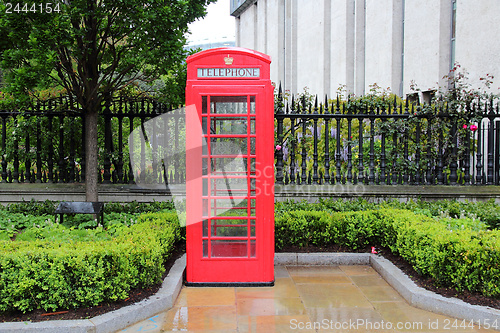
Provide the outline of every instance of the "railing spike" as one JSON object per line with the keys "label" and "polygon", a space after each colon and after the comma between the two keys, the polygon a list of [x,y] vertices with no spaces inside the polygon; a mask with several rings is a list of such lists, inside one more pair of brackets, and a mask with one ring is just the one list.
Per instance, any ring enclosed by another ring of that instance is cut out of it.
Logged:
{"label": "railing spike", "polygon": [[489,114],[492,115],[494,115],[495,114],[494,109],[493,96],[491,96],[490,99],[490,110]]}

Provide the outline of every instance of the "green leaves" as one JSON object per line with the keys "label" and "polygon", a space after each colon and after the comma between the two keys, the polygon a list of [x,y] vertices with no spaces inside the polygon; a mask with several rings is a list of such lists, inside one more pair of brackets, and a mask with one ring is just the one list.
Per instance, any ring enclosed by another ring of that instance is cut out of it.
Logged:
{"label": "green leaves", "polygon": [[95,306],[105,301],[113,301],[126,298],[130,289],[137,287],[146,287],[159,282],[164,269],[163,264],[171,253],[176,242],[180,237],[180,228],[174,212],[151,213],[141,219],[141,223],[123,229],[114,239],[89,241],[70,241],[72,242],[35,240],[29,242],[21,241],[0,241],[0,311],[19,311],[26,312],[36,309],[53,310],[87,306]]}
{"label": "green leaves", "polygon": [[9,14],[4,10],[0,11],[0,60],[2,68],[8,69],[6,77],[10,92],[25,93],[35,88],[38,82],[49,76],[55,80],[53,84],[63,86],[69,92],[78,97],[79,102],[84,104],[95,93],[87,82],[97,84],[98,94],[106,94],[120,89],[129,83],[138,80],[148,81],[168,73],[184,60],[187,52],[183,49],[188,24],[196,19],[205,15],[205,6],[215,0],[175,0],[171,1],[145,0],[138,1],[122,0],[73,0],[60,5],[60,11],[48,13],[45,7],[38,3],[28,0],[28,8],[34,3],[39,12],[17,12]]}
{"label": "green leaves", "polygon": [[407,260],[420,274],[432,277],[440,285],[451,286],[457,289],[479,292],[485,295],[496,297],[500,296],[500,230],[489,231],[477,226],[474,221],[463,218],[456,220],[452,229],[445,221],[414,213],[407,210],[381,208],[383,209],[349,212],[303,211],[278,211],[275,217],[275,228],[276,248],[280,249],[287,245],[305,247],[310,245],[325,246],[334,244],[356,249],[379,245],[390,248],[392,252],[397,253]]}

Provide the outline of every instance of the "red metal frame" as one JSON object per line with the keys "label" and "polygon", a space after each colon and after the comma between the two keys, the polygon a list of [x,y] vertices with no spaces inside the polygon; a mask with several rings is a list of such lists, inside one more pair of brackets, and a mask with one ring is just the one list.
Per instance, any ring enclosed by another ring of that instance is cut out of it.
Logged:
{"label": "red metal frame", "polygon": [[[211,284],[242,283],[271,284],[274,280],[274,172],[273,161],[274,145],[273,89],[269,77],[270,57],[255,51],[239,48],[218,48],[197,53],[187,58],[188,78],[186,90],[186,104],[188,108],[186,115],[186,180],[186,221],[187,261],[186,282],[192,284]],[[241,148],[241,155],[217,151],[216,141],[228,141]],[[222,166],[235,161],[240,162],[245,170],[223,170]],[[228,183],[233,191],[227,191]],[[240,205],[232,207],[235,202]],[[203,141],[207,146],[202,148]],[[189,109],[192,104],[195,108]]]}

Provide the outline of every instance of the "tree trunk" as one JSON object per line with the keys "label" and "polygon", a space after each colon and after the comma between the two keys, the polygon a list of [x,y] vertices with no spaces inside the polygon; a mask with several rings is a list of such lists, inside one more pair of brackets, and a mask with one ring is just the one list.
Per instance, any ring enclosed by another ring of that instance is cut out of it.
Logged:
{"label": "tree trunk", "polygon": [[85,176],[86,196],[86,202],[98,202],[98,191],[97,187],[98,183],[98,115],[98,107],[94,107],[87,110],[85,119],[86,127],[85,139],[86,151],[86,172]]}

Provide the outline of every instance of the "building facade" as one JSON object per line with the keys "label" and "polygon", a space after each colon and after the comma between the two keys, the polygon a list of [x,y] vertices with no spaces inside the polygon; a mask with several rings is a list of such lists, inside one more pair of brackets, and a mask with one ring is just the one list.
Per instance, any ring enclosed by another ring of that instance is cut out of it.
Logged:
{"label": "building facade", "polygon": [[272,56],[271,79],[275,82],[281,82],[284,87],[292,92],[301,92],[305,86],[314,94],[335,96],[340,86],[344,86],[348,92],[360,95],[368,92],[374,83],[403,97],[409,92],[412,81],[423,91],[446,87],[447,82],[443,78],[457,62],[469,73],[469,81],[478,88],[484,81],[479,79],[487,74],[498,76],[491,88],[497,92],[500,85],[500,68],[498,59],[500,54],[500,25],[496,22],[500,14],[500,2],[496,0],[274,0],[231,0],[231,13],[236,19],[236,45],[260,51]]}

